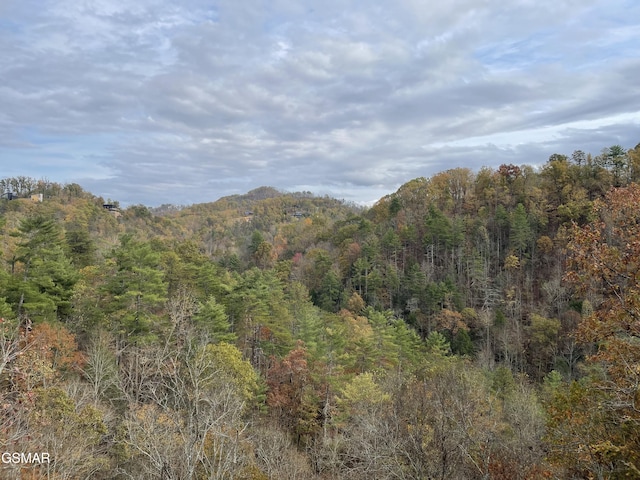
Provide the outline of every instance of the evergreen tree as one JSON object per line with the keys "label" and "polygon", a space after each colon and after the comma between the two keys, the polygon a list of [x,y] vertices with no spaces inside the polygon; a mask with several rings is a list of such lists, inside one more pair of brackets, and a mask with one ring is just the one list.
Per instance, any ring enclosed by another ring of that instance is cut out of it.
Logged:
{"label": "evergreen tree", "polygon": [[63,251],[63,240],[60,228],[55,221],[39,215],[23,219],[14,235],[18,240],[16,253],[11,263],[13,276],[9,284],[7,299],[13,305],[18,315],[26,315],[35,319],[43,319],[66,318],[70,312],[73,287],[78,279],[78,275]]}
{"label": "evergreen tree", "polygon": [[74,266],[81,268],[94,264],[96,247],[90,236],[87,226],[75,223],[66,226],[65,240],[66,244],[66,250]]}
{"label": "evergreen tree", "polygon": [[217,302],[214,296],[210,296],[205,303],[201,305],[197,313],[194,318],[196,325],[216,343],[221,342],[233,343],[237,340],[237,335],[231,331],[231,323],[223,305]]}
{"label": "evergreen tree", "polygon": [[149,243],[137,241],[130,234],[122,237],[120,246],[113,251],[112,256],[116,263],[117,268],[115,274],[106,287],[113,298],[105,307],[112,312],[117,322],[116,328],[118,332],[127,336],[144,334],[150,331],[154,320],[158,320],[162,311],[162,307],[166,299],[167,287],[161,267],[161,257]]}
{"label": "evergreen tree", "polygon": [[510,245],[521,257],[531,242],[532,237],[532,233],[527,214],[524,206],[520,202],[516,207],[512,214],[510,232]]}

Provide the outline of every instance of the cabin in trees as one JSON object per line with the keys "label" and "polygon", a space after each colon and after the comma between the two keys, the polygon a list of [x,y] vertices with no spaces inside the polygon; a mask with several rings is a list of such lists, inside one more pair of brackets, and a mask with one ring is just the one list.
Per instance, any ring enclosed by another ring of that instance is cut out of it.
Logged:
{"label": "cabin in trees", "polygon": [[122,215],[117,205],[116,204],[108,203],[103,203],[103,208],[110,212],[117,218],[118,218]]}
{"label": "cabin in trees", "polygon": [[[39,203],[43,202],[45,196],[41,193],[38,194],[31,194],[29,197],[31,201]],[[13,200],[21,198],[19,196],[12,192],[6,192],[1,195],[2,198],[6,198],[8,200]]]}

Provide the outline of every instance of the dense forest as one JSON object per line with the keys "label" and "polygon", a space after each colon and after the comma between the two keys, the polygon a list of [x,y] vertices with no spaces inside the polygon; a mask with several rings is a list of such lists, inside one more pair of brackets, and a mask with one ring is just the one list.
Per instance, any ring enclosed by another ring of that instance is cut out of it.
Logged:
{"label": "dense forest", "polygon": [[117,200],[99,198],[77,186],[24,177],[0,179],[0,256],[0,451],[47,453],[48,462],[14,463],[3,457],[1,479],[541,479],[640,479],[640,184],[640,145],[628,151],[616,144],[597,154],[554,154],[540,167],[508,165],[472,171],[463,167],[412,180],[368,209],[307,192],[285,193],[266,187],[198,206],[120,207]]}

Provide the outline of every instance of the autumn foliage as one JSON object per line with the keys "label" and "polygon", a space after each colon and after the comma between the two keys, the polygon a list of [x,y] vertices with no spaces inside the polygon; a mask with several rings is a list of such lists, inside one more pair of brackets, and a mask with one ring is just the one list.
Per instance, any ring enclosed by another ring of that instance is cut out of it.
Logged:
{"label": "autumn foliage", "polygon": [[[575,451],[586,458],[576,462],[583,465],[588,461],[615,476],[640,477],[640,217],[640,185],[633,184],[627,187],[614,189],[594,204],[592,222],[581,227],[574,226],[571,234],[569,270],[567,276],[589,306],[577,332],[579,341],[594,346],[589,362],[595,370],[582,387],[573,386],[570,395],[565,395],[555,408],[563,408],[562,415],[570,419],[565,423],[580,432],[581,441]],[[590,406],[585,411],[581,409],[581,402]],[[553,417],[559,420],[558,412]]]}
{"label": "autumn foliage", "polygon": [[[0,466],[0,478],[113,479],[398,479],[640,479],[640,146],[630,150],[614,145],[597,154],[554,154],[541,166],[505,164],[497,168],[455,168],[409,181],[368,209],[306,192],[285,193],[266,187],[203,205],[118,208],[119,216],[103,206],[119,203],[93,196],[78,185],[19,179],[0,180],[24,197],[0,202],[0,451],[49,451],[55,461],[46,466]],[[28,195],[41,193],[44,202],[28,202]]]}

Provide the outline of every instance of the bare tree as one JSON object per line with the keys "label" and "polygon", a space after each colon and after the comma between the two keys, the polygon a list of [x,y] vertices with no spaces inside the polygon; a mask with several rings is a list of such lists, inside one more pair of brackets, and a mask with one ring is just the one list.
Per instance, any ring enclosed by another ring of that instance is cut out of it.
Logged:
{"label": "bare tree", "polygon": [[132,461],[138,478],[189,479],[195,478],[218,479],[228,478],[245,464],[244,434],[248,424],[244,417],[245,402],[235,383],[229,380],[228,371],[218,362],[205,343],[199,342],[193,337],[187,337],[183,346],[163,351],[158,349],[150,372],[142,386],[141,402],[131,401],[132,407],[126,419],[127,434],[124,443],[133,454]]}
{"label": "bare tree", "polygon": [[97,332],[93,337],[88,348],[86,357],[87,361],[83,373],[91,389],[94,402],[103,401],[113,401],[125,397],[120,389],[119,377],[116,356],[113,351],[111,338],[107,332]]}
{"label": "bare tree", "polygon": [[[0,391],[0,433],[0,448],[4,451],[11,451],[10,446],[15,444],[26,435],[26,425],[23,420],[24,406],[19,402],[15,401],[16,392],[9,391],[12,389],[2,387]],[[30,347],[27,341],[25,333],[20,328],[18,322],[0,318],[0,383],[11,382],[11,376],[14,361]]]}
{"label": "bare tree", "polygon": [[285,480],[307,480],[313,476],[310,464],[307,456],[297,450],[289,435],[281,430],[274,426],[269,427],[265,426],[252,428],[251,440],[258,465],[266,474],[269,478],[274,478]]}

